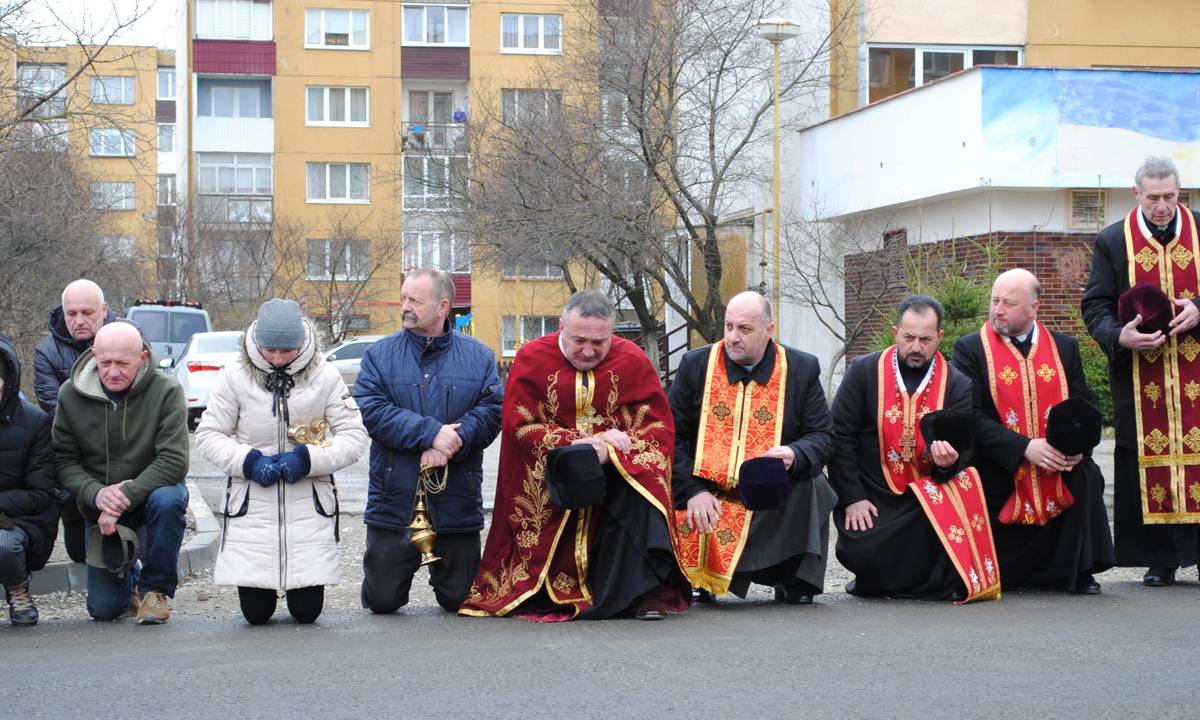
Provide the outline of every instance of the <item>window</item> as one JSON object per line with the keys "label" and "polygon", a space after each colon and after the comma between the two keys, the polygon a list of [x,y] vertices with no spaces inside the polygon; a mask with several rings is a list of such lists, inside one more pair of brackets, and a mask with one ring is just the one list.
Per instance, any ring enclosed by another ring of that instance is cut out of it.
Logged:
{"label": "window", "polygon": [[404,204],[406,209],[449,209],[453,193],[462,194],[466,189],[467,161],[466,157],[442,157],[416,154],[404,156],[404,175],[403,182]]}
{"label": "window", "polygon": [[959,46],[944,46],[940,47],[869,47],[868,66],[869,81],[868,100],[874,102],[907,89],[919,86],[975,65],[1019,65],[1021,61],[1021,50],[1014,48],[975,48]]}
{"label": "window", "polygon": [[214,81],[202,80],[197,84],[198,102],[197,115],[204,117],[267,118],[272,116],[269,81]]}
{"label": "window", "polygon": [[562,100],[562,91],[547,89],[502,89],[502,120],[505,125],[515,128],[539,126],[555,120],[559,117]]}
{"label": "window", "polygon": [[157,206],[172,206],[176,205],[176,175],[158,175],[157,182]]}
{"label": "window", "polygon": [[522,344],[559,330],[559,318],[555,316],[503,316],[503,356],[513,356]]}
{"label": "window", "polygon": [[92,208],[108,211],[129,210],[135,209],[135,187],[133,182],[93,182],[91,186],[92,200]]}
{"label": "window", "polygon": [[174,68],[162,68],[158,70],[158,78],[157,99],[162,100],[174,100],[176,96],[175,82],[176,78]]}
{"label": "window", "polygon": [[28,144],[27,149],[34,151],[65,151],[67,147],[67,135],[68,129],[66,120],[59,119],[39,120],[24,121],[19,124],[17,137]]}
{"label": "window", "polygon": [[460,7],[439,5],[405,5],[403,9],[403,45],[468,45],[468,8],[464,6]]}
{"label": "window", "polygon": [[501,52],[514,53],[533,53],[556,54],[561,52],[562,37],[561,33],[562,23],[562,15],[510,14],[501,14]]}
{"label": "window", "polygon": [[198,192],[204,194],[272,195],[272,158],[271,154],[246,153],[197,153],[198,173]]}
{"label": "window", "polygon": [[520,278],[525,279],[562,279],[562,268],[547,261],[524,260],[519,263],[515,260],[505,260],[502,265],[501,274],[504,279]]}
{"label": "window", "polygon": [[365,126],[369,125],[369,94],[367,88],[333,87],[325,87],[309,86],[306,95],[306,125],[330,125]]}
{"label": "window", "polygon": [[369,202],[370,166],[366,163],[311,163],[307,164],[307,201],[312,202],[334,202],[365,203]]}
{"label": "window", "polygon": [[364,10],[309,9],[305,11],[306,25],[306,48],[369,49],[369,12]]}
{"label": "window", "polygon": [[403,265],[406,270],[418,268],[433,268],[448,272],[470,272],[470,259],[469,246],[467,242],[452,234],[444,232],[421,232],[411,231],[404,233],[404,258]]}
{"label": "window", "polygon": [[259,0],[196,0],[196,37],[202,39],[261,40],[272,40],[272,3]]}
{"label": "window", "polygon": [[[65,88],[59,89],[65,82],[65,66],[57,65],[20,65],[18,69],[18,83],[17,92],[22,110],[37,104],[30,114],[34,118],[56,117],[64,114],[66,109],[66,97]],[[53,92],[53,97],[47,97]]]}
{"label": "window", "polygon": [[359,239],[341,240],[332,240],[310,239],[308,243],[307,266],[307,277],[311,280],[367,280],[370,274],[370,244],[368,240]]}
{"label": "window", "polygon": [[1177,199],[1177,203],[1185,206],[1186,207],[1191,208],[1192,206],[1190,199],[1190,190],[1180,190]]}
{"label": "window", "polygon": [[135,153],[135,145],[136,139],[133,131],[115,128],[105,128],[90,130],[90,141],[91,155],[106,157],[133,157]]}
{"label": "window", "polygon": [[628,98],[624,92],[607,90],[601,92],[600,99],[601,127],[611,130],[620,130],[629,126],[628,113],[629,105]]}
{"label": "window", "polygon": [[132,104],[134,100],[134,78],[130,76],[97,76],[91,78],[91,95],[93,102],[105,104]]}
{"label": "window", "polygon": [[175,150],[175,123],[160,123],[158,126],[158,141],[157,148],[159,152],[169,153]]}
{"label": "window", "polygon": [[1099,230],[1105,226],[1106,210],[1106,194],[1104,190],[1094,189],[1069,190],[1069,228],[1076,229]]}
{"label": "window", "polygon": [[104,258],[109,261],[134,259],[135,255],[136,242],[133,236],[124,235],[120,236],[113,235],[99,236],[98,241]]}

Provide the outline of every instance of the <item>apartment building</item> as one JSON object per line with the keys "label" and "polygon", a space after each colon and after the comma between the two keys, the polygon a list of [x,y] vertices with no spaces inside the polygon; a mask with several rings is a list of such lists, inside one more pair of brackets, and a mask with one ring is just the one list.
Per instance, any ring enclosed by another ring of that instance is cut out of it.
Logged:
{"label": "apartment building", "polygon": [[496,273],[473,265],[471,243],[454,230],[452,189],[466,181],[473,104],[533,102],[535,71],[585,40],[572,34],[571,15],[562,2],[482,3],[448,0],[432,3],[355,0],[183,0],[179,6],[180,50],[176,134],[181,153],[176,187],[189,219],[182,231],[206,258],[191,268],[193,282],[225,283],[247,295],[265,283],[304,302],[308,312],[326,324],[331,335],[390,333],[400,328],[400,287],[405,270],[428,265],[451,273],[457,291],[451,318],[503,356],[511,356],[522,342],[557,328],[557,314],[567,295],[560,272],[534,260]]}
{"label": "apartment building", "polygon": [[17,130],[36,149],[73,154],[75,170],[86,183],[93,207],[101,213],[98,230],[106,260],[126,262],[131,272],[123,291],[128,297],[112,297],[117,307],[139,295],[154,295],[161,291],[157,226],[162,222],[161,206],[170,204],[169,179],[174,173],[173,53],[143,46],[65,46],[23,46],[7,49],[5,60],[19,112],[33,108]]}

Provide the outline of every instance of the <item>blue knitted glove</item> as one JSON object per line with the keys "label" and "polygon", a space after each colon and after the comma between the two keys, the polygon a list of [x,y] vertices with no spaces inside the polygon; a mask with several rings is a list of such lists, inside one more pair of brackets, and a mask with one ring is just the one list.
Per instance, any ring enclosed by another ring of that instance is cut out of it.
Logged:
{"label": "blue knitted glove", "polygon": [[269,472],[276,460],[277,456],[268,457],[256,449],[252,449],[247,455],[243,464],[243,474],[247,479],[252,480],[264,487],[269,487],[279,480],[278,472],[273,473]]}
{"label": "blue knitted glove", "polygon": [[287,483],[293,483],[307,476],[311,469],[311,462],[308,447],[304,444],[299,444],[291,451],[278,456],[277,465],[280,469],[282,477]]}

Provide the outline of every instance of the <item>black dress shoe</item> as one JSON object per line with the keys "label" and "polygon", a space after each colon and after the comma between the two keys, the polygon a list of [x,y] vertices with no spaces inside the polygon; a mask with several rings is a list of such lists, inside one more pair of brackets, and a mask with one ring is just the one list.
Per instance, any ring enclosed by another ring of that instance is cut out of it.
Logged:
{"label": "black dress shoe", "polygon": [[694,603],[701,604],[711,604],[716,602],[716,597],[709,591],[699,588],[694,588],[692,592],[692,599]]}
{"label": "black dress shoe", "polygon": [[845,588],[845,592],[850,595],[857,596],[858,594],[856,582],[856,579],[852,579],[846,584]]}
{"label": "black dress shoe", "polygon": [[1163,587],[1175,584],[1175,574],[1176,570],[1174,568],[1154,567],[1150,567],[1143,577],[1144,585],[1150,587]]}
{"label": "black dress shoe", "polygon": [[950,593],[949,599],[954,602],[963,601],[967,599],[967,593],[965,588],[957,588]]}
{"label": "black dress shoe", "polygon": [[1082,576],[1078,579],[1075,588],[1070,592],[1080,595],[1097,595],[1101,594],[1101,586],[1090,573]]}
{"label": "black dress shoe", "polygon": [[814,599],[814,595],[798,588],[792,588],[782,585],[776,585],[774,591],[775,601],[778,602],[791,605],[812,604]]}

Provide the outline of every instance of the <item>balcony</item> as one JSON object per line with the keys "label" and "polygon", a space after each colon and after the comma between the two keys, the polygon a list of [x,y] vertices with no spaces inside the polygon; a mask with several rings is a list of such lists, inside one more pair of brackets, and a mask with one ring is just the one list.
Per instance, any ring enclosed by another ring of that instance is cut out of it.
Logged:
{"label": "balcony", "polygon": [[441,154],[464,154],[466,150],[466,123],[437,123],[416,121],[402,123],[402,143],[404,152],[427,152]]}
{"label": "balcony", "polygon": [[228,40],[205,40],[197,39],[192,42],[194,61],[194,72],[200,74],[275,75],[276,49],[274,41]]}
{"label": "balcony", "polygon": [[274,118],[218,117],[200,116],[196,118],[194,148],[195,152],[227,152],[274,153]]}
{"label": "balcony", "polygon": [[270,224],[273,219],[273,197],[269,195],[238,195],[216,194],[198,194],[197,199],[198,224],[207,225],[236,225],[240,226]]}

